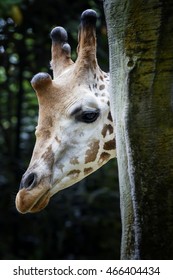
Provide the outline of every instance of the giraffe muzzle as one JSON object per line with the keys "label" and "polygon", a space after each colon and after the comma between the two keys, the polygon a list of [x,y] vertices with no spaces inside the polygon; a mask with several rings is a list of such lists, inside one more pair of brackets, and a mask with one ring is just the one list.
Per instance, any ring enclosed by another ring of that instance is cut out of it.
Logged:
{"label": "giraffe muzzle", "polygon": [[46,177],[42,178],[39,182],[37,174],[35,173],[29,173],[28,175],[24,175],[21,181],[19,192],[17,193],[16,200],[16,207],[19,212],[23,214],[30,212],[30,213],[34,213],[40,211],[44,208],[46,207],[49,202],[50,198],[50,192],[51,186],[49,181],[49,177]]}

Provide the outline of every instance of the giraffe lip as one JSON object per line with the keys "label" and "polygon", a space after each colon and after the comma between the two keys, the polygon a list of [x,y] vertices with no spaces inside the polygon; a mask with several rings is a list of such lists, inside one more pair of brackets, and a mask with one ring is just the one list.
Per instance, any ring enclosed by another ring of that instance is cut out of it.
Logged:
{"label": "giraffe lip", "polygon": [[49,202],[50,198],[50,186],[44,187],[45,186],[40,186],[30,190],[28,190],[24,188],[18,191],[16,198],[16,207],[19,212],[23,214],[28,213],[33,213],[38,212],[45,208]]}
{"label": "giraffe lip", "polygon": [[33,213],[38,212],[45,208],[49,202],[50,198],[50,191],[48,190],[39,198],[38,198],[29,210],[30,213]]}

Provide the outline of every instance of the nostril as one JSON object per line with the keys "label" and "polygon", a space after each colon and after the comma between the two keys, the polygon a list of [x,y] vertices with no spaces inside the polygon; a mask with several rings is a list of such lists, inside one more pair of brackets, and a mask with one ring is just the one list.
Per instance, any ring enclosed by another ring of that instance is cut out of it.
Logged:
{"label": "nostril", "polygon": [[32,188],[36,185],[37,177],[35,173],[30,173],[27,177],[23,178],[21,182],[20,188]]}

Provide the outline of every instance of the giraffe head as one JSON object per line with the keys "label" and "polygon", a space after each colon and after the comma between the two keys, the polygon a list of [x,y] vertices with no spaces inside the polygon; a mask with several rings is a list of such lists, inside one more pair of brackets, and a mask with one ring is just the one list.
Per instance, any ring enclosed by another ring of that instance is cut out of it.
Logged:
{"label": "giraffe head", "polygon": [[96,15],[95,11],[91,10],[86,10],[81,16],[81,23],[79,31],[78,56],[75,63],[71,60],[70,53],[70,47],[67,41],[67,32],[61,27],[57,27],[53,29],[51,33],[52,45],[52,56],[51,65],[53,72],[53,80],[48,73],[39,73],[33,77],[31,83],[37,95],[39,106],[38,126],[36,128],[36,141],[31,160],[28,168],[22,178],[19,190],[16,197],[16,206],[18,211],[22,213],[41,211],[48,203],[51,197],[59,191],[74,184],[93,172],[115,156],[115,146],[112,120],[110,112],[109,95],[109,76],[98,67],[96,56],[96,37],[95,33]]}

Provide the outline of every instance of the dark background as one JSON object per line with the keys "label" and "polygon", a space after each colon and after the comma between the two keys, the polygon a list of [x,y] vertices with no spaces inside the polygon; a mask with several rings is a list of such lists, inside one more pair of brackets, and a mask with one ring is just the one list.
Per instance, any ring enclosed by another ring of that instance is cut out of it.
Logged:
{"label": "dark background", "polygon": [[53,197],[46,209],[39,213],[22,215],[17,212],[15,206],[15,196],[18,190],[21,177],[27,167],[30,160],[35,139],[34,132],[37,121],[38,107],[37,100],[30,83],[32,76],[38,72],[44,71],[51,73],[49,66],[51,42],[49,36],[51,29],[57,25],[61,25],[67,29],[72,50],[72,58],[76,59],[77,33],[81,13],[86,9],[91,8],[96,10],[99,18],[97,24],[98,50],[98,61],[103,70],[108,71],[108,50],[106,30],[102,1],[32,0],[0,0],[0,259],[119,259],[120,251],[120,238],[121,232],[119,204],[119,197],[116,160],[112,160],[105,166],[76,185],[60,192]]}

